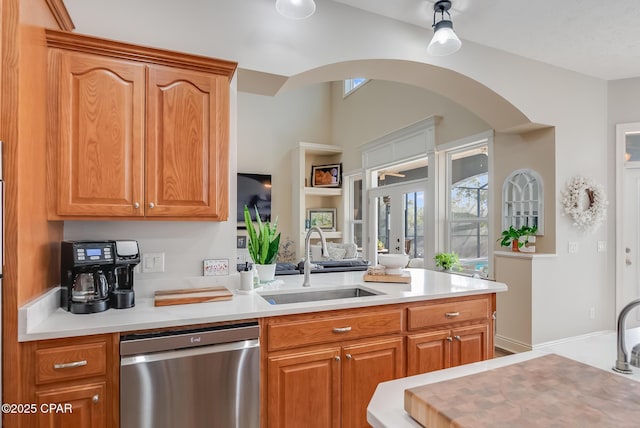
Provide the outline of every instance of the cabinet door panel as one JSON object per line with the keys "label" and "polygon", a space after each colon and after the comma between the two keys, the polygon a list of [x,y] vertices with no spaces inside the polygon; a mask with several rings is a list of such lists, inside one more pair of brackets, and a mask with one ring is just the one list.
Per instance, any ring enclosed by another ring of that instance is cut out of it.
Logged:
{"label": "cabinet door panel", "polygon": [[268,426],[275,428],[296,428],[301,427],[316,428],[340,427],[340,361],[335,359],[340,355],[340,348],[328,348],[320,350],[268,358],[268,406],[267,410]]}
{"label": "cabinet door panel", "polygon": [[366,416],[368,404],[379,383],[399,378],[404,375],[404,356],[403,337],[344,347],[342,352],[343,372],[342,386],[343,390],[342,423],[342,428],[353,428],[368,427]]}
{"label": "cabinet door panel", "polygon": [[451,338],[449,330],[442,330],[428,333],[418,334],[408,336],[407,341],[407,376],[429,372],[446,368],[450,366],[450,340]]}
{"label": "cabinet door panel", "polygon": [[228,85],[225,77],[185,70],[149,65],[147,127],[148,131],[146,216],[199,216],[222,220],[228,216],[227,186],[228,164]]}
{"label": "cabinet door panel", "polygon": [[[78,427],[95,428],[107,426],[107,419],[105,403],[106,399],[106,383],[83,385],[71,387],[54,389],[37,393],[36,398],[38,409],[38,428],[55,428]],[[43,407],[49,411],[42,411]]]}
{"label": "cabinet door panel", "polygon": [[471,363],[487,359],[489,325],[481,325],[459,328],[452,330],[452,336],[454,339],[452,343],[451,360],[451,365],[454,366]]}
{"label": "cabinet door panel", "polygon": [[106,216],[140,216],[144,211],[135,205],[142,202],[143,186],[143,175],[145,71],[144,65],[72,52],[53,52],[52,64],[58,63],[58,78],[51,83],[57,85],[59,103],[56,110],[58,129],[56,149],[58,186],[57,213],[61,215]]}

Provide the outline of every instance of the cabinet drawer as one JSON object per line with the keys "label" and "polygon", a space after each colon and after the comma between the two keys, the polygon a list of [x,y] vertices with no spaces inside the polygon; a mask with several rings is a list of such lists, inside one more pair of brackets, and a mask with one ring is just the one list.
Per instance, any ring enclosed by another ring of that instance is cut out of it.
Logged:
{"label": "cabinet drawer", "polygon": [[269,324],[267,333],[269,351],[300,346],[355,339],[363,337],[376,336],[386,334],[398,333],[402,331],[402,309],[398,309],[358,315],[349,315],[319,318],[307,320]]}
{"label": "cabinet drawer", "polygon": [[489,303],[487,299],[469,300],[436,304],[425,306],[412,307],[408,308],[408,330],[414,330],[427,328],[449,324],[477,320],[486,320],[489,316]]}
{"label": "cabinet drawer", "polygon": [[107,345],[104,341],[95,343],[83,344],[75,346],[67,346],[36,350],[36,384],[40,384],[52,382],[76,379],[106,374],[106,351]]}

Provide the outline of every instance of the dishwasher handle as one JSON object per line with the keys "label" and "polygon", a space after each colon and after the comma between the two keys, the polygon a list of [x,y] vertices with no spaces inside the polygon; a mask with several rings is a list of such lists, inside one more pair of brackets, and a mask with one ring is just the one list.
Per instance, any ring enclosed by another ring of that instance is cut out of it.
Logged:
{"label": "dishwasher handle", "polygon": [[228,328],[181,332],[168,332],[160,334],[156,336],[139,338],[126,338],[121,341],[120,346],[120,355],[123,356],[133,355],[177,349],[183,349],[241,341],[245,340],[258,339],[259,335],[259,325],[253,323],[249,325],[235,326]]}

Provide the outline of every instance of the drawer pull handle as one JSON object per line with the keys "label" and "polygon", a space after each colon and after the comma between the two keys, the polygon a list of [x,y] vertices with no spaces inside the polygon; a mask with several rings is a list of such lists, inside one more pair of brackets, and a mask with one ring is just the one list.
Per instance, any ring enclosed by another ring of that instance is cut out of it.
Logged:
{"label": "drawer pull handle", "polygon": [[450,318],[456,317],[460,315],[460,313],[458,312],[446,312],[445,315],[445,317]]}
{"label": "drawer pull handle", "polygon": [[333,328],[333,332],[336,333],[344,333],[348,332],[352,330],[352,327],[348,326],[348,327],[337,328]]}
{"label": "drawer pull handle", "polygon": [[88,365],[87,360],[80,360],[82,361],[77,361],[69,363],[54,364],[54,369],[63,369],[80,367]]}
{"label": "drawer pull handle", "polygon": [[98,403],[99,401],[99,395],[97,394],[93,396],[92,399],[93,403]]}

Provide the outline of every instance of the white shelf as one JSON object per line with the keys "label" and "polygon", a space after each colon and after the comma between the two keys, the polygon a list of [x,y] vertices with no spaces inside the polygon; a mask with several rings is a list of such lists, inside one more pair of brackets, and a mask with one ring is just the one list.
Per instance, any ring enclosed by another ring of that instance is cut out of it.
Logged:
{"label": "white shelf", "polygon": [[342,196],[342,188],[316,187],[304,187],[304,191],[305,195],[331,196]]}
{"label": "white shelf", "polygon": [[[305,227],[308,208],[314,208],[329,207],[337,209],[336,225],[338,229],[342,227],[339,219],[341,218],[343,189],[334,187],[309,187],[309,177],[313,165],[330,164],[341,162],[342,147],[339,146],[305,142],[300,142],[292,151],[292,218],[294,237],[296,233],[298,237],[296,256],[300,258],[304,252],[304,240],[306,233]],[[322,232],[326,239],[341,240],[343,235],[342,231],[332,232]],[[313,234],[312,239],[316,240],[318,234]]]}

